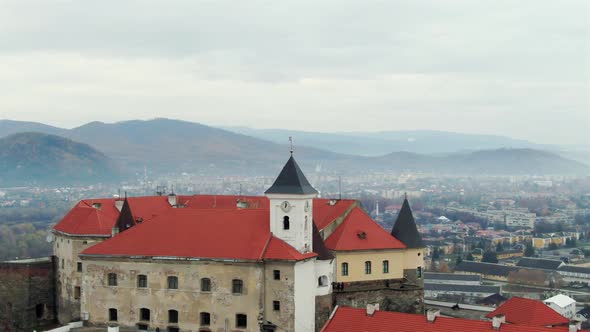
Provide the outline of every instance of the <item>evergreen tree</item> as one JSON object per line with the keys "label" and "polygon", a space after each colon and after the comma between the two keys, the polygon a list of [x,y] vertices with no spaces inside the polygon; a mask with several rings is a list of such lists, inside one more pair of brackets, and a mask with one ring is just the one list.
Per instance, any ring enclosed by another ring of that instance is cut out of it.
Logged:
{"label": "evergreen tree", "polygon": [[496,253],[492,251],[485,251],[482,258],[482,262],[493,263],[498,263],[498,261]]}
{"label": "evergreen tree", "polygon": [[496,252],[500,252],[504,251],[504,247],[502,242],[498,242],[496,246]]}
{"label": "evergreen tree", "polygon": [[524,256],[526,257],[530,257],[534,255],[535,254],[535,250],[531,242],[527,242],[526,247],[524,252]]}
{"label": "evergreen tree", "polygon": [[456,265],[460,264],[463,260],[462,256],[457,256],[456,263]]}
{"label": "evergreen tree", "polygon": [[471,252],[469,252],[466,257],[465,260],[470,261],[474,261],[474,258]]}

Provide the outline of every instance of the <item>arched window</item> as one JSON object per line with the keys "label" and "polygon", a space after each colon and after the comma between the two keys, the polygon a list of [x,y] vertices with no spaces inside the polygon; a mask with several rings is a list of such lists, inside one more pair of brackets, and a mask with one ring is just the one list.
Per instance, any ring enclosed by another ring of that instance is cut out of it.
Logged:
{"label": "arched window", "polygon": [[202,278],[201,281],[201,291],[204,292],[210,292],[211,290],[211,280],[208,278]]}
{"label": "arched window", "polygon": [[201,312],[200,315],[200,325],[203,326],[209,326],[210,324],[210,313],[206,312]]}
{"label": "arched window", "polygon": [[171,323],[178,323],[178,311],[176,310],[169,310],[168,313],[168,322]]}
{"label": "arched window", "polygon": [[342,276],[348,276],[348,263],[345,262],[341,264],[341,270]]}
{"label": "arched window", "polygon": [[289,216],[284,216],[283,219],[283,228],[284,230],[288,230],[290,229],[290,225]]}
{"label": "arched window", "polygon": [[318,278],[318,285],[319,287],[328,286],[328,277],[324,275],[323,275]]}
{"label": "arched window", "polygon": [[141,308],[140,311],[140,321],[150,321],[150,309],[146,308]]}
{"label": "arched window", "polygon": [[365,264],[365,274],[371,274],[371,261],[366,261]]}
{"label": "arched window", "polygon": [[118,313],[117,309],[113,308],[109,308],[109,321],[117,321],[118,319]]}

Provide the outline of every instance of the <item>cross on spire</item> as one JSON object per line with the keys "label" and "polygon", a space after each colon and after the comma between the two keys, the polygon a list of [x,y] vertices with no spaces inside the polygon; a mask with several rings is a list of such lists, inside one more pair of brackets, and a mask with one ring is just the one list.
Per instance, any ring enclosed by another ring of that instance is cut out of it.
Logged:
{"label": "cross on spire", "polygon": [[293,155],[294,150],[293,145],[293,141],[292,136],[289,136],[290,148],[290,154]]}

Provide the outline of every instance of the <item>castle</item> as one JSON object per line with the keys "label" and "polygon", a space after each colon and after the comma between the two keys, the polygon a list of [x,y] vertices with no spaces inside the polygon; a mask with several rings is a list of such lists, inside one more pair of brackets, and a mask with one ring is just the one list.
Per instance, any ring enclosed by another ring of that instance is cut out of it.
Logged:
{"label": "castle", "polygon": [[54,227],[54,252],[57,274],[57,299],[58,319],[63,323],[81,318],[88,327],[115,324],[147,330],[188,331],[279,331],[313,332],[320,329],[336,305],[363,307],[370,303],[380,303],[381,310],[421,313],[423,309],[423,246],[406,198],[392,233],[383,230],[362,208],[357,200],[317,198],[318,193],[308,181],[292,155],[271,187],[261,196],[186,196],[178,195],[82,200]]}

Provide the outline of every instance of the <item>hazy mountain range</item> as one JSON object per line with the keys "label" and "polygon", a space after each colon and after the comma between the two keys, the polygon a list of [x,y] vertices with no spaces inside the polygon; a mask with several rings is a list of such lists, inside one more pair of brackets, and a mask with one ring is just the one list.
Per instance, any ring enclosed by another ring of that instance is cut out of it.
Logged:
{"label": "hazy mountain range", "polygon": [[[495,136],[456,134],[431,131],[333,134],[294,132],[278,130],[259,130],[234,129],[248,135],[195,123],[165,119],[155,119],[147,121],[129,121],[113,123],[92,122],[73,129],[58,128],[38,123],[0,120],[0,137],[17,133],[33,131],[62,137],[88,145],[104,154],[104,160],[95,157],[98,152],[87,151],[79,155],[80,160],[69,166],[82,168],[81,174],[86,174],[87,166],[93,162],[103,165],[114,163],[128,174],[141,170],[146,166],[153,172],[164,173],[174,173],[185,172],[220,175],[269,175],[276,174],[289,155],[288,136],[294,136],[297,159],[307,171],[313,171],[319,164],[324,172],[347,174],[372,171],[387,172],[425,172],[437,174],[493,175],[546,174],[590,174],[590,166],[564,158],[556,154],[531,148],[540,146],[533,143]],[[12,161],[22,158],[18,165],[35,162],[36,154],[49,154],[48,158],[58,159],[59,154],[78,150],[59,151],[51,149],[52,144],[64,144],[46,136],[29,134],[27,144],[37,147],[24,154],[16,154],[10,142],[0,146],[0,156],[10,156]],[[23,174],[7,168],[0,171],[16,175]],[[115,172],[115,168],[108,166],[99,166],[107,172]],[[57,167],[61,169],[63,165],[47,162],[46,167]]]}

